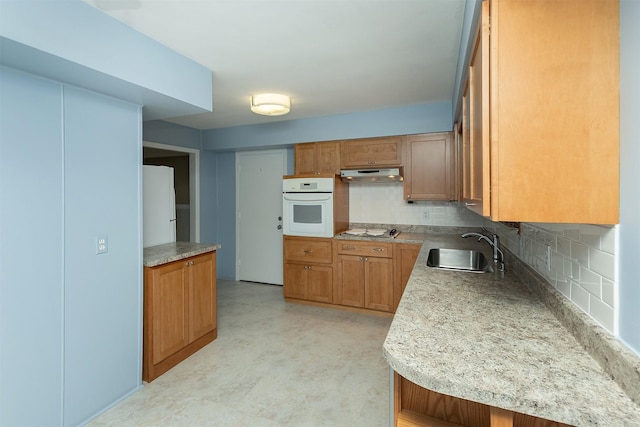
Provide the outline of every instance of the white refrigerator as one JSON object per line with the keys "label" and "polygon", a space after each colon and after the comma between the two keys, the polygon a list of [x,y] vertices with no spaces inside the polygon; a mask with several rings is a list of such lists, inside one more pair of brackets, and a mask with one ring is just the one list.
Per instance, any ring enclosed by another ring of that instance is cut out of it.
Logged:
{"label": "white refrigerator", "polygon": [[174,180],[174,172],[173,168],[165,166],[157,166],[143,165],[143,248],[174,242],[176,241],[176,214]]}

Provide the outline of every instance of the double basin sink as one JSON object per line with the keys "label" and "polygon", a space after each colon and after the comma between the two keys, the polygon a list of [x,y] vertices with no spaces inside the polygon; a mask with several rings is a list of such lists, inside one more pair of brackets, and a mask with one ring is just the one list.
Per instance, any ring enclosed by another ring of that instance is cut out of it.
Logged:
{"label": "double basin sink", "polygon": [[479,273],[494,272],[493,268],[482,252],[476,250],[458,249],[451,249],[435,248],[430,250],[427,260],[427,267],[449,270]]}

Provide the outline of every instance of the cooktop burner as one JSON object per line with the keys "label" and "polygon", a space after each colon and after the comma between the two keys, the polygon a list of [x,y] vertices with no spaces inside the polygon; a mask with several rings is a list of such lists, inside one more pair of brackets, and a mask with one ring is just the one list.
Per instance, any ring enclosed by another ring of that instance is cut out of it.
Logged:
{"label": "cooktop burner", "polygon": [[390,230],[382,229],[350,229],[342,233],[343,235],[352,236],[364,237],[387,238],[396,238],[400,233],[396,228]]}

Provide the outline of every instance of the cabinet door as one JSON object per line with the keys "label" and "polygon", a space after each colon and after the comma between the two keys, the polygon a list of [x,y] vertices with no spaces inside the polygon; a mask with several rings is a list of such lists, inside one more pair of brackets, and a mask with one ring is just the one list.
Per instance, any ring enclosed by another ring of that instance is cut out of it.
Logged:
{"label": "cabinet door", "polygon": [[316,143],[306,143],[304,144],[294,144],[294,170],[296,175],[309,174],[316,174]]}
{"label": "cabinet door", "polygon": [[307,280],[306,299],[313,301],[328,303],[331,303],[333,299],[333,268],[329,266],[313,265],[309,265],[307,269]]}
{"label": "cabinet door", "polygon": [[189,335],[190,343],[216,328],[216,299],[215,276],[215,253],[195,257],[189,260],[189,264],[186,269],[189,273],[189,319]]}
{"label": "cabinet door", "polygon": [[399,303],[414,266],[421,248],[421,244],[406,244],[403,243],[395,245],[395,265],[394,296],[393,310],[395,311]]}
{"label": "cabinet door", "polygon": [[489,6],[488,2],[483,2],[481,28],[475,43],[470,62],[469,101],[469,112],[470,124],[469,138],[470,148],[469,195],[465,202],[469,208],[480,215],[487,216],[491,215],[490,208],[489,190],[490,186],[489,118],[488,67],[488,32]]}
{"label": "cabinet door", "polygon": [[381,166],[402,166],[402,139],[399,137],[391,137],[367,139],[361,139],[345,141],[341,142],[341,160],[343,168],[349,168],[358,167],[369,168]]}
{"label": "cabinet door", "polygon": [[450,200],[454,199],[453,190],[453,185],[455,181],[453,175],[453,139],[451,133],[435,133],[431,134],[412,135],[406,136],[405,149],[405,171],[404,194],[406,200]]}
{"label": "cabinet door", "polygon": [[615,224],[619,222],[620,60],[620,1],[584,0],[539,2],[492,0],[490,4],[491,24],[490,53],[490,83],[486,84],[490,91],[491,119],[491,216],[493,220],[508,221]]}
{"label": "cabinet door", "polygon": [[358,307],[364,307],[364,295],[365,291],[364,286],[364,275],[363,258],[359,256],[341,255],[338,258],[338,281],[337,288],[338,299],[337,304]]}
{"label": "cabinet door", "polygon": [[285,262],[283,274],[284,278],[283,293],[285,298],[306,299],[307,277],[307,265]]}
{"label": "cabinet door", "polygon": [[316,148],[316,172],[319,174],[327,173],[339,175],[340,173],[340,143],[336,141],[329,142],[317,143]]}
{"label": "cabinet door", "polygon": [[470,132],[470,105],[469,82],[467,81],[464,91],[462,101],[462,143],[460,155],[461,155],[462,177],[462,200],[466,203],[471,202],[471,155]]}
{"label": "cabinet door", "polygon": [[393,309],[393,261],[389,258],[382,258],[368,257],[364,259],[365,307],[369,309],[391,312]]}
{"label": "cabinet door", "polygon": [[185,267],[185,262],[177,261],[153,269],[151,296],[152,300],[150,309],[152,314],[153,329],[151,333],[153,337],[153,365],[158,363],[184,347],[189,343],[189,326],[188,311],[189,307],[188,286],[188,273]]}

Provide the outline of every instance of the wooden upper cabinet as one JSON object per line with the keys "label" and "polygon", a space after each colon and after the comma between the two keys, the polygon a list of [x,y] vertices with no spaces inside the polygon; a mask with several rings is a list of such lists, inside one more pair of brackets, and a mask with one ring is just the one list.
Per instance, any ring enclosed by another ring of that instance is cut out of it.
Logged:
{"label": "wooden upper cabinet", "polygon": [[[471,185],[471,200],[480,196],[490,200],[490,209],[482,208],[482,214],[494,220],[508,221],[616,224],[619,220],[619,2],[615,0],[573,0],[532,2],[501,0],[484,0],[481,44],[482,67],[477,68],[471,60],[471,136],[472,164],[482,163],[483,177],[481,186]],[[478,135],[482,135],[482,156],[474,152],[481,144],[474,145]],[[473,86],[480,71],[483,83],[481,90]],[[484,116],[485,93],[488,100],[488,127]],[[476,91],[481,91],[482,100],[478,102]],[[476,179],[473,165],[471,179]],[[488,35],[488,46],[483,42]]]}
{"label": "wooden upper cabinet", "polygon": [[463,150],[464,162],[463,201],[468,208],[483,216],[491,216],[490,205],[490,179],[489,114],[489,62],[488,58],[489,46],[489,14],[488,3],[482,3],[483,10],[481,25],[471,54],[469,70],[469,79],[466,92],[463,98],[463,122]]}
{"label": "wooden upper cabinet", "polygon": [[338,175],[340,174],[340,141],[332,141],[328,142],[294,144],[294,169],[296,175],[313,174],[323,174],[328,173]]}
{"label": "wooden upper cabinet", "polygon": [[407,136],[405,140],[404,189],[404,200],[452,200],[456,198],[455,189],[453,137],[451,132],[413,135]]}
{"label": "wooden upper cabinet", "polygon": [[341,160],[342,168],[366,168],[402,166],[402,136],[394,136],[392,137],[370,138],[349,140],[341,142]]}

